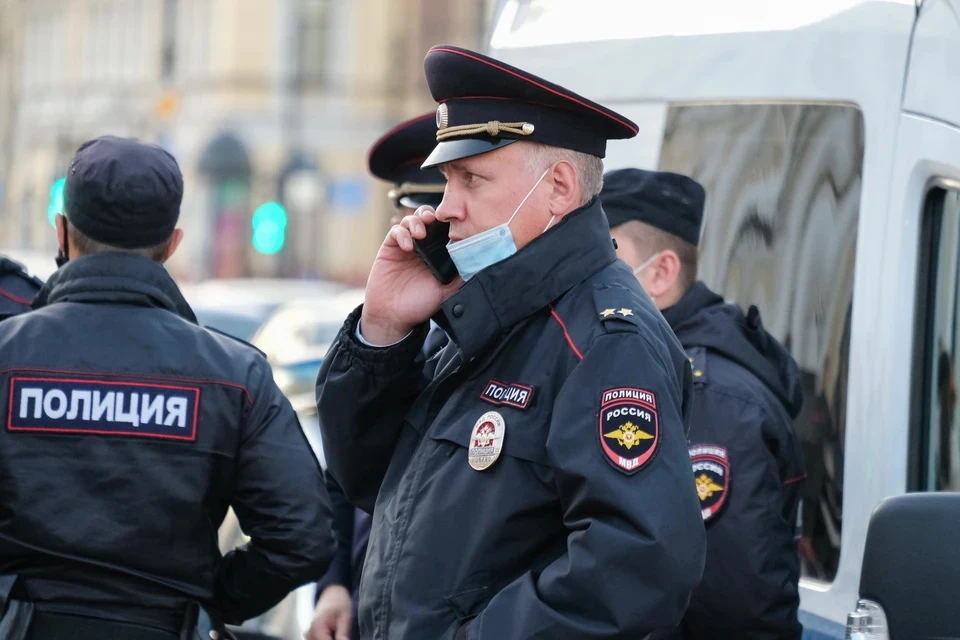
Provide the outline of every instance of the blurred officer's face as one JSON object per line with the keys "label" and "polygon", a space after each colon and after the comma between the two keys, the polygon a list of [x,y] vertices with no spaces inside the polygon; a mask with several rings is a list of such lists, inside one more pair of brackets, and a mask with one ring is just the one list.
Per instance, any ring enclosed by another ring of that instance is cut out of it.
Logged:
{"label": "blurred officer's face", "polygon": [[[509,226],[518,250],[543,232],[549,223],[555,224],[565,215],[578,207],[580,198],[575,169],[570,163],[562,161],[548,167],[531,167],[528,157],[530,148],[525,142],[517,142],[490,152],[450,162],[439,167],[447,179],[443,200],[437,209],[437,219],[450,223],[449,237],[453,242],[465,239],[508,221],[525,197],[530,194]],[[546,171],[541,183],[536,181]]]}
{"label": "blurred officer's face", "polygon": [[640,284],[660,310],[675,304],[682,292],[678,294],[680,263],[677,255],[674,251],[667,249],[650,254],[642,251],[624,224],[611,230],[611,235],[617,244],[617,256],[630,266]]}

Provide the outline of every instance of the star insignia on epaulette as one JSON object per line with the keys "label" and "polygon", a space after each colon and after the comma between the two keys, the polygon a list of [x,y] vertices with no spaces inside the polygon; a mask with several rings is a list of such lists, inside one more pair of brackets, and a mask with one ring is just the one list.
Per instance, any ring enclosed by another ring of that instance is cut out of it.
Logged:
{"label": "star insignia on epaulette", "polygon": [[633,311],[630,309],[622,308],[619,310],[615,312],[618,313],[625,317],[633,315]]}
{"label": "star insignia on epaulette", "polygon": [[600,315],[605,318],[614,315],[616,312],[616,310],[611,308],[610,309],[606,309],[601,312]]}

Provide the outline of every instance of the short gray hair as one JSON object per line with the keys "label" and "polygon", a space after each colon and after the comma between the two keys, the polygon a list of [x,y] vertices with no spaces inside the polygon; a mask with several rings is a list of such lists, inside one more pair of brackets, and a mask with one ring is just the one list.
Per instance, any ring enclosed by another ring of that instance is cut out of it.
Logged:
{"label": "short gray hair", "polygon": [[601,192],[603,184],[603,162],[601,158],[584,153],[533,142],[522,141],[526,147],[527,161],[527,169],[529,173],[537,177],[551,165],[561,161],[565,161],[571,164],[576,171],[581,191],[581,206],[586,204]]}

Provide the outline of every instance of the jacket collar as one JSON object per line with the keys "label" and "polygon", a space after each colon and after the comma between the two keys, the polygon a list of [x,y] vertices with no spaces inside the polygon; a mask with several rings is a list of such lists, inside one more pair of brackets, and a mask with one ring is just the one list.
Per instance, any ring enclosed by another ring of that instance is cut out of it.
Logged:
{"label": "jacket collar", "polygon": [[36,309],[60,302],[103,303],[120,303],[164,309],[196,324],[196,317],[171,277],[163,266],[143,256],[124,252],[109,252],[80,257],[70,261],[51,276],[38,293],[32,306]]}
{"label": "jacket collar", "polygon": [[464,359],[468,360],[480,353],[503,332],[542,309],[571,289],[617,259],[606,220],[596,196],[589,203],[567,215],[556,225],[508,258],[481,271],[443,303],[441,312],[435,319],[461,349]]}
{"label": "jacket collar", "polygon": [[687,321],[694,317],[703,309],[711,306],[724,304],[723,298],[713,292],[701,281],[697,281],[690,287],[676,304],[663,310],[662,314],[676,334],[679,328]]}

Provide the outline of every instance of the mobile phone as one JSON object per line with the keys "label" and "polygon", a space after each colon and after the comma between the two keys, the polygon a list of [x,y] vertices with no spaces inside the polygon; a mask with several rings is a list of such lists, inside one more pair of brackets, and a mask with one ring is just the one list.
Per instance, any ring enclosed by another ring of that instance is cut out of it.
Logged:
{"label": "mobile phone", "polygon": [[437,221],[426,226],[426,237],[422,239],[412,239],[415,251],[437,280],[444,285],[451,283],[458,274],[457,270],[446,248],[449,241],[449,223]]}

